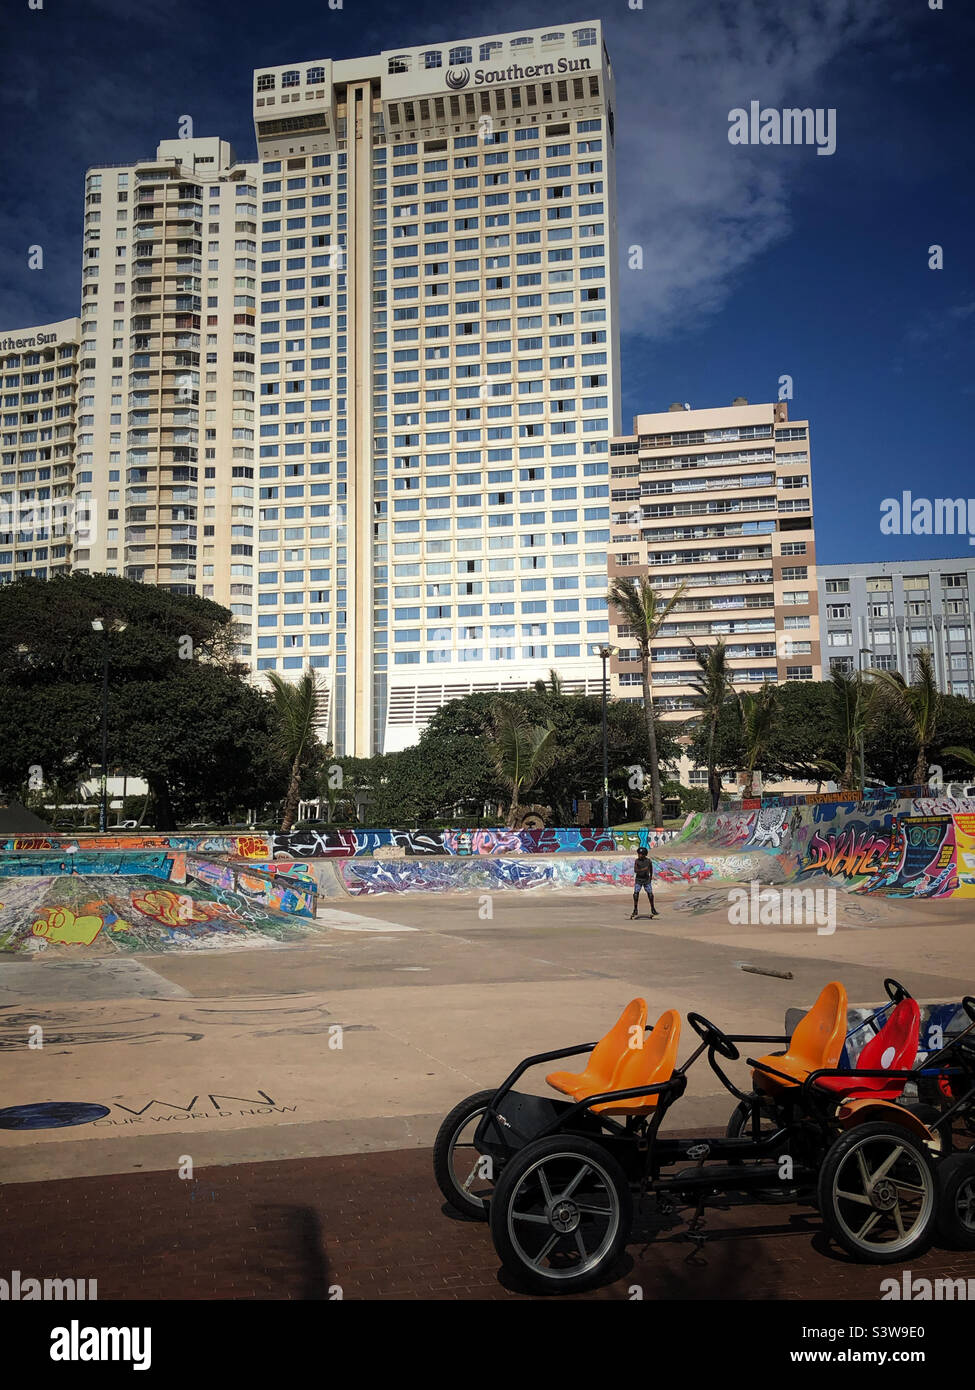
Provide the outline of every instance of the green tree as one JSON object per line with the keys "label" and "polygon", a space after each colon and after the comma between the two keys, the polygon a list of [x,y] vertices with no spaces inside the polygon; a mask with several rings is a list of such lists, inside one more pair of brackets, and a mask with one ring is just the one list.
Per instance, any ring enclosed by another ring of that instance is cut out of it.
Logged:
{"label": "green tree", "polygon": [[267,677],[270,684],[275,715],[274,747],[289,769],[280,828],[282,832],[290,831],[296,818],[305,770],[318,742],[315,726],[321,714],[321,692],[313,668],[307,668],[296,683],[288,682],[275,672],[268,672]]}
{"label": "green tree", "polygon": [[[281,770],[268,755],[269,702],[249,685],[235,651],[237,636],[230,611],[209,601],[106,575],[75,574],[46,581],[31,579],[0,587],[0,787],[19,788],[32,765],[40,765],[49,792],[88,780],[101,758],[102,671],[106,650],[109,658],[108,768],[123,768],[130,776],[146,778],[155,793],[154,821],[162,828],[173,828],[177,817],[198,815],[203,808],[245,808],[280,795]],[[100,619],[109,633],[92,630],[94,619]],[[124,631],[112,631],[115,622],[125,624]]]}
{"label": "green tree", "polygon": [[710,647],[699,647],[691,640],[692,653],[702,675],[692,683],[706,731],[706,762],[711,809],[716,811],[720,802],[722,778],[715,761],[715,752],[718,723],[722,710],[733,694],[734,683],[732,670],[729,665],[725,640],[721,638]]}
{"label": "green tree", "polygon": [[762,765],[774,725],[776,714],[776,687],[768,682],[764,682],[757,692],[740,692],[737,697],[741,715],[744,755],[744,770],[748,776],[743,795],[749,797],[753,795],[754,774],[756,767]]}
{"label": "green tree", "polygon": [[915,654],[915,680],[909,685],[900,672],[870,668],[868,674],[883,687],[895,711],[899,714],[908,730],[916,750],[913,779],[915,783],[926,783],[931,749],[937,736],[942,697],[937,687],[932,654],[928,649],[922,649]]}
{"label": "green tree", "polygon": [[684,591],[684,584],[679,585],[669,600],[664,602],[654,589],[648,576],[641,575],[634,581],[619,577],[613,579],[607,596],[607,604],[616,610],[619,618],[630,630],[640,653],[643,700],[649,748],[652,811],[655,825],[662,825],[661,781],[650,675],[651,646],[659,631]]}
{"label": "green tree", "polygon": [[556,760],[558,752],[553,725],[531,724],[520,711],[508,702],[498,701],[494,706],[488,744],[489,751],[500,779],[511,795],[507,819],[508,826],[516,825],[520,817],[522,794],[535,785]]}
{"label": "green tree", "polygon": [[821,761],[821,766],[837,776],[842,792],[852,792],[861,781],[854,767],[861,745],[865,740],[877,694],[877,687],[864,679],[862,671],[849,675],[838,670],[833,670],[830,683],[831,703],[835,718],[835,726],[840,736],[843,755],[842,766],[824,757]]}

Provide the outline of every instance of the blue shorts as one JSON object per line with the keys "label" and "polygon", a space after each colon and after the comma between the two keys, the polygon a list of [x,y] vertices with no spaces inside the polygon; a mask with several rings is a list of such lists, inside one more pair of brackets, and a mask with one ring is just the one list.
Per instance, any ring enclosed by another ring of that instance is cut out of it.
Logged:
{"label": "blue shorts", "polygon": [[652,879],[646,880],[635,880],[633,894],[635,898],[639,898],[641,890],[645,890],[648,897],[652,897]]}

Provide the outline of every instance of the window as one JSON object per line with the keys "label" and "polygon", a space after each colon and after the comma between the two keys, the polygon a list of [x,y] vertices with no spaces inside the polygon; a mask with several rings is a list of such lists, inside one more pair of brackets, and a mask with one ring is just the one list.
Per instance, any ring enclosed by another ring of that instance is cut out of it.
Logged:
{"label": "window", "polygon": [[469,46],[457,46],[449,49],[448,60],[449,66],[462,65],[472,63],[472,48]]}
{"label": "window", "polygon": [[[825,579],[825,593],[845,594],[850,592],[850,581],[847,579]],[[870,586],[870,581],[868,581],[868,589]]]}
{"label": "window", "polygon": [[423,65],[424,69],[435,69],[442,67],[442,53],[438,50],[429,50],[422,54]]}

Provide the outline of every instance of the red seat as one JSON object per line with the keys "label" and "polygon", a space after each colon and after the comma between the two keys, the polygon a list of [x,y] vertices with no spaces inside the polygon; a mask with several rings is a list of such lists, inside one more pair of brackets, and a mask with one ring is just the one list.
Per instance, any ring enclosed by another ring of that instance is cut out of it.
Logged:
{"label": "red seat", "polygon": [[824,1077],[815,1082],[818,1087],[848,1099],[867,1097],[894,1102],[903,1092],[905,1080],[880,1077],[857,1077],[856,1070],[906,1070],[911,1068],[916,1060],[920,1023],[920,1010],[916,1000],[907,997],[898,1003],[880,1032],[864,1046],[849,1077]]}

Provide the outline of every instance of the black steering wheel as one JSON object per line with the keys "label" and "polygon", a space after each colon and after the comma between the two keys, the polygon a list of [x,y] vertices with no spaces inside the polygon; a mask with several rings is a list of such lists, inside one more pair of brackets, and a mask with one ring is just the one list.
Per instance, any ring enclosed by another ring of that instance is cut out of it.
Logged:
{"label": "black steering wheel", "polygon": [[889,977],[884,980],[884,988],[889,998],[894,1004],[898,1004],[904,1000],[912,997],[907,989],[895,979]]}
{"label": "black steering wheel", "polygon": [[740,1059],[740,1052],[730,1037],[703,1016],[695,1012],[688,1012],[687,1021],[706,1045],[728,1060],[734,1061]]}
{"label": "black steering wheel", "polygon": [[965,996],[962,1000],[962,1006],[972,1022],[975,1022],[975,997],[971,996]]}

